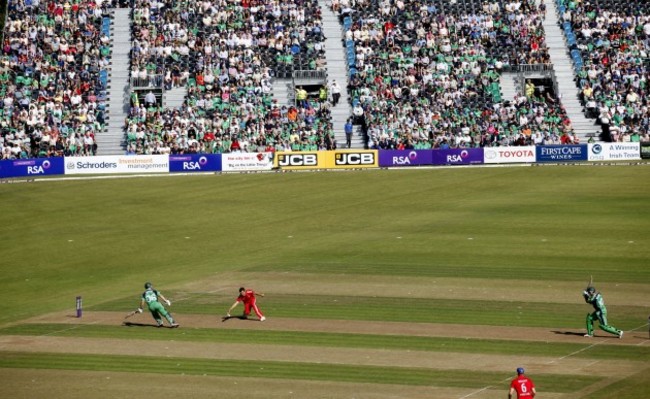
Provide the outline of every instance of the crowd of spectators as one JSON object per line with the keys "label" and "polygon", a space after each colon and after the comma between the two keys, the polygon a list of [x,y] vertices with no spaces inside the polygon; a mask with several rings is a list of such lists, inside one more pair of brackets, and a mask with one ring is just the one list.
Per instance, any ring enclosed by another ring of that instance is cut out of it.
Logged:
{"label": "crowd of spectators", "polygon": [[562,21],[570,23],[577,39],[576,47],[581,51],[583,66],[576,79],[587,117],[595,118],[602,127],[605,138],[614,142],[650,140],[650,98],[648,85],[650,80],[650,4],[645,1],[632,1],[617,5],[603,0],[601,6],[595,3],[573,0],[562,0],[567,10],[561,17]]}
{"label": "crowd of spectators", "polygon": [[476,2],[475,13],[463,13],[470,7],[441,9],[433,2],[383,0],[377,3],[364,0],[333,0],[332,9],[343,17],[350,17],[352,21],[345,35],[346,43],[353,42],[356,57],[348,87],[353,103],[355,116],[363,114],[363,126],[367,131],[372,148],[436,148],[451,146],[515,145],[534,142],[553,142],[565,137],[576,140],[563,108],[554,96],[523,93],[512,99],[501,99],[499,81],[501,71],[513,65],[526,64],[546,64],[550,62],[544,36],[543,22],[545,15],[545,6],[538,6],[535,0]]}
{"label": "crowd of spectators", "polygon": [[[559,101],[551,94],[530,88],[530,84],[513,98],[502,100],[499,85],[500,72],[520,64],[549,64],[543,26],[546,6],[535,0],[465,0],[463,8],[440,1],[366,0],[330,0],[331,10],[352,21],[344,33],[344,44],[352,43],[355,55],[347,87],[353,106],[353,117],[368,135],[370,148],[446,148],[579,142]],[[158,98],[133,96],[125,128],[128,154],[217,153],[238,151],[323,150],[336,148],[331,120],[332,94],[322,90],[316,98],[300,97],[291,105],[274,100],[271,81],[280,70],[324,68],[324,35],[318,1],[242,0],[173,1],[133,0],[131,77],[168,90],[185,86],[188,93],[181,108],[165,109]],[[100,30],[109,3],[101,0],[57,1],[29,0],[9,3],[0,67],[0,153],[2,159],[96,154],[95,136],[103,130],[105,119],[105,90],[99,72],[109,64],[110,40]],[[561,19],[572,24],[586,65],[577,78],[587,113],[597,118],[613,141],[649,140],[650,124],[647,89],[650,43],[650,17],[647,8],[605,9],[580,0],[562,0],[568,9]]]}
{"label": "crowd of spectators", "polygon": [[311,100],[290,106],[273,99],[271,80],[278,69],[296,64],[301,69],[323,68],[324,50],[320,9],[316,0],[284,2],[279,0],[246,0],[239,2],[216,0],[175,2],[171,0],[163,1],[136,0],[134,7],[132,62],[132,76],[148,80],[162,73],[165,89],[187,86],[187,94],[184,104],[177,109],[162,109],[160,102],[151,105],[135,97],[126,124],[127,152],[134,154],[177,153],[218,153],[236,151],[257,151],[261,149],[321,149],[331,147],[333,139],[330,112],[327,103]]}
{"label": "crowd of spectators", "polygon": [[108,37],[101,32],[102,19],[106,14],[107,4],[100,0],[59,1],[27,0],[23,1],[8,1],[0,65],[0,149],[1,159],[15,159],[54,156],[94,155],[96,151],[95,136],[103,131],[105,115],[104,104],[105,88],[100,79],[100,70],[109,64],[110,46]]}

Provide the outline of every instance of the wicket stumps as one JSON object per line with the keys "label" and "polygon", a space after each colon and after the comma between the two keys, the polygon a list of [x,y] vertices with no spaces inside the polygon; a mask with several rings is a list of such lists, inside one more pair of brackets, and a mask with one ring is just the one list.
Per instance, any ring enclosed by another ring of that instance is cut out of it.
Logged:
{"label": "wicket stumps", "polygon": [[81,296],[77,296],[76,299],[76,317],[78,318],[82,317],[82,298]]}

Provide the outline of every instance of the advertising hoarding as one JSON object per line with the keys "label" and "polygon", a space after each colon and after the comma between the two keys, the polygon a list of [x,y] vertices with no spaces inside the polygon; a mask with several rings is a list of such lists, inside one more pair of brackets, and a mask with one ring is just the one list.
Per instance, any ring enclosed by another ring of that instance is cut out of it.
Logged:
{"label": "advertising hoarding", "polygon": [[432,164],[437,165],[459,165],[482,164],[484,156],[483,152],[483,148],[469,148],[465,149],[438,149],[432,150]]}
{"label": "advertising hoarding", "polygon": [[512,163],[534,163],[536,159],[535,146],[520,146],[515,147],[484,147],[484,163],[489,164]]}
{"label": "advertising hoarding", "polygon": [[225,172],[238,171],[267,171],[273,169],[273,153],[269,152],[263,152],[259,153],[235,153],[221,154],[221,170]]}
{"label": "advertising hoarding", "polygon": [[641,145],[637,142],[629,142],[627,143],[598,143],[588,144],[588,161],[603,161],[626,160],[641,160]]}
{"label": "advertising hoarding", "polygon": [[578,161],[584,161],[588,160],[588,146],[584,144],[582,145],[559,145],[537,146],[536,149],[536,162],[555,162]]}
{"label": "advertising hoarding", "polygon": [[83,174],[134,173],[165,173],[169,172],[169,155],[136,155],[128,156],[124,156],[97,156],[75,157],[65,157],[65,174]]}
{"label": "advertising hoarding", "polygon": [[379,166],[378,154],[378,150],[335,150],[326,152],[326,167],[334,169],[339,169],[343,168],[347,169],[368,168],[375,168]]}
{"label": "advertising hoarding", "polygon": [[64,173],[64,157],[53,157],[51,158],[38,158],[32,159],[10,160],[0,161],[0,178],[12,177],[35,176],[60,175]]}
{"label": "advertising hoarding", "polygon": [[378,150],[379,158],[379,167],[395,167],[408,166],[431,165],[432,161],[432,150]]}
{"label": "advertising hoarding", "polygon": [[318,151],[320,152],[276,152],[274,158],[274,167],[291,170],[312,169],[325,168],[325,163],[324,156],[327,152]]}
{"label": "advertising hoarding", "polygon": [[221,170],[221,154],[188,154],[184,155],[169,155],[169,172],[183,172],[187,173],[202,172],[215,172]]}

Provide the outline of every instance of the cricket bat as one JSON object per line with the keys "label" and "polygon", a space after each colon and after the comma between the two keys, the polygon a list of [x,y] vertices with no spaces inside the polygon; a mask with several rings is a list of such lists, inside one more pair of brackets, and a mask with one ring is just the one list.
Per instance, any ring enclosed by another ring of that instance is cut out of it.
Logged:
{"label": "cricket bat", "polygon": [[127,319],[133,316],[138,313],[139,313],[138,310],[133,310],[135,311],[130,312],[126,315],[124,319]]}

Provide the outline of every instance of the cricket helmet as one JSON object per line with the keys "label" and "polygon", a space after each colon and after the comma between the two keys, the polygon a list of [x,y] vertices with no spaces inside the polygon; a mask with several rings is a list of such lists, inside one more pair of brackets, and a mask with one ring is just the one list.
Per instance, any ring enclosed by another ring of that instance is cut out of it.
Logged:
{"label": "cricket helmet", "polygon": [[595,291],[595,287],[591,286],[589,287],[588,287],[586,291],[590,294],[591,294],[595,293],[596,289]]}
{"label": "cricket helmet", "polygon": [[518,375],[519,374],[524,374],[524,368],[520,367],[516,369]]}
{"label": "cricket helmet", "polygon": [[151,288],[152,286],[153,285],[149,282],[147,282],[144,284],[144,288],[147,289]]}

